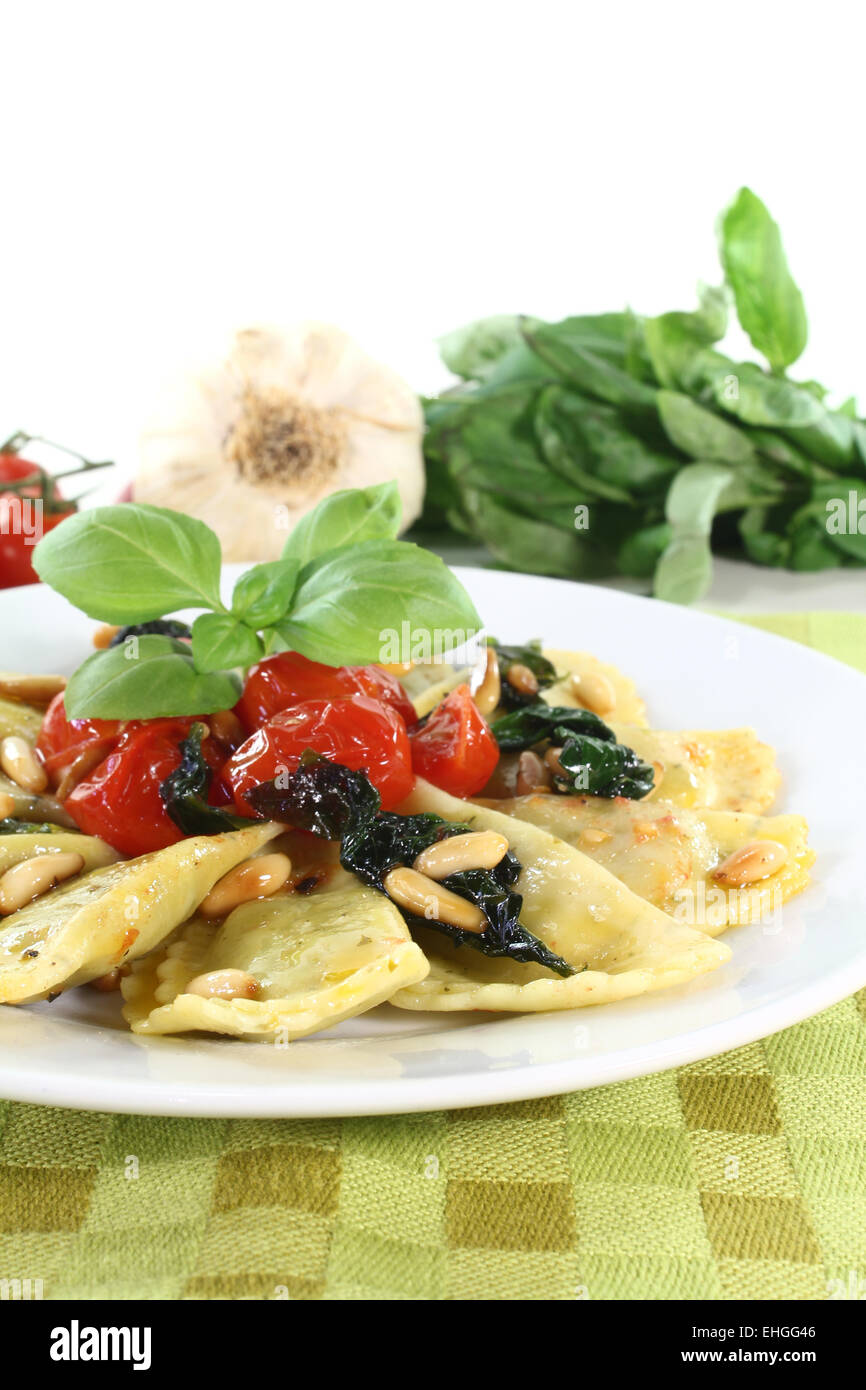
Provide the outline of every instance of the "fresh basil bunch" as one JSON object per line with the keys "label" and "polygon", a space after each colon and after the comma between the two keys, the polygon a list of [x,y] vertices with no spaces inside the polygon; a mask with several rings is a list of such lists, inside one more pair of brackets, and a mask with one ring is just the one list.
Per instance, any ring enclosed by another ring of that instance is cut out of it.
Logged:
{"label": "fresh basil bunch", "polygon": [[482,625],[468,594],[439,558],[415,545],[396,539],[402,513],[396,483],[333,493],[302,519],[288,538],[280,560],[255,565],[237,580],[229,606],[220,597],[221,550],[217,537],[204,523],[176,511],[131,503],[80,512],[46,535],[34,549],[34,566],[40,578],[94,620],[125,625],[139,625],[184,608],[204,610],[194,619],[189,645],[170,635],[147,633],[88,657],[70,680],[64,697],[67,716],[122,719],[204,714],[234,705],[240,689],[236,671],[285,648],[330,665],[359,664],[380,660],[383,629],[399,630],[407,620],[413,632],[449,630],[477,631]]}
{"label": "fresh basil bunch", "polygon": [[[423,523],[449,527],[484,543],[500,563],[514,569],[589,579],[617,572],[653,580],[656,596],[685,603],[705,594],[711,580],[713,548],[765,564],[805,571],[866,563],[866,537],[857,526],[827,528],[828,504],[843,498],[854,515],[866,515],[866,427],[852,399],[831,410],[825,388],[814,381],[794,382],[785,373],[806,345],[807,325],[802,296],[789,272],[778,227],[757,195],[743,187],[721,218],[719,233],[725,284],[701,291],[698,310],[643,318],[631,312],[572,317],[555,324],[513,315],[486,319],[450,334],[440,344],[444,362],[463,382],[425,403],[428,487]],[[770,366],[732,361],[714,347],[726,333],[731,298],[743,329]]]}

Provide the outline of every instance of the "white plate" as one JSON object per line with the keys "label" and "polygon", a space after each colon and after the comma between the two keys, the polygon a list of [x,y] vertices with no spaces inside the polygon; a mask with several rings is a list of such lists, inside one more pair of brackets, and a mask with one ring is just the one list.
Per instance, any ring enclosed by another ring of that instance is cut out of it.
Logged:
{"label": "white plate", "polygon": [[[809,1016],[866,984],[866,831],[864,823],[866,677],[801,646],[747,627],[651,600],[554,580],[477,570],[459,572],[491,630],[509,641],[541,636],[556,646],[588,649],[620,666],[637,680],[655,727],[727,727],[751,723],[778,751],[785,782],[779,806],[807,815],[818,859],[810,889],[784,907],[779,924],[734,928],[726,936],[734,951],[730,964],[686,986],[615,1004],[569,1012],[519,1016],[423,1015],[384,1007],[314,1038],[284,1047],[202,1037],[141,1039],[129,1033],[118,1016],[118,998],[81,988],[48,1003],[20,1009],[0,1006],[0,1095],[10,1099],[125,1112],[214,1116],[323,1116],[417,1111],[510,1101],[588,1087],[659,1071],[744,1045]],[[46,589],[38,587],[0,593],[4,668],[71,671],[87,652],[93,625]]]}

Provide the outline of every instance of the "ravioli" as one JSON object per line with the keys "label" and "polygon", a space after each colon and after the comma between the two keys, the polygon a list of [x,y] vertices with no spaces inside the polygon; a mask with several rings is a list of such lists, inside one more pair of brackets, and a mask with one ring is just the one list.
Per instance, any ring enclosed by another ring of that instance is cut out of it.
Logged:
{"label": "ravioli", "polygon": [[0,697],[0,739],[10,736],[20,736],[31,745],[36,743],[43,721],[43,713],[25,703]]}
{"label": "ravioli", "polygon": [[[562,839],[602,865],[642,898],[712,935],[728,926],[761,920],[805,887],[815,855],[807,846],[808,827],[802,816],[788,815],[764,818],[751,814],[672,807],[661,802],[547,794],[520,797],[496,803],[494,809],[529,822]],[[734,851],[755,840],[774,840],[788,849],[788,861],[776,874],[742,889],[723,889],[712,879],[712,871]]]}
{"label": "ravioli", "polygon": [[[314,1033],[372,1008],[388,999],[398,988],[417,985],[430,970],[424,954],[412,939],[401,915],[388,898],[342,871],[324,888],[309,895],[294,893],[244,904],[233,911],[219,928],[194,917],[173,939],[139,962],[123,982],[124,1016],[134,1032],[146,1034],[204,1031],[247,1037],[277,1036],[287,1041]],[[259,982],[258,998],[204,998],[184,991],[194,976],[224,969],[243,970]]]}
{"label": "ravioli", "polygon": [[120,857],[114,849],[99,838],[59,829],[51,832],[15,833],[0,834],[0,875],[21,861],[49,854],[73,851],[81,855],[84,860],[84,872],[116,862]]}
{"label": "ravioli", "polygon": [[487,957],[467,946],[457,948],[435,931],[419,926],[414,932],[430,960],[430,974],[418,984],[397,991],[390,1003],[409,1010],[443,1010],[542,1011],[609,1002],[681,983],[723,964],[731,955],[726,945],[674,919],[637,895],[594,860],[539,827],[454,798],[418,779],[414,792],[399,808],[403,813],[434,812],[449,820],[503,833],[523,867],[516,888],[523,896],[522,923],[581,973],[562,980],[539,966],[515,964],[503,958]]}
{"label": "ravioli", "polygon": [[645,705],[636,688],[635,683],[615,666],[604,663],[590,653],[545,648],[543,654],[554,666],[559,677],[556,683],[541,692],[541,698],[549,705],[570,708],[581,708],[582,704],[571,689],[570,678],[572,674],[605,677],[612,687],[616,702],[613,709],[601,715],[607,723],[614,719],[633,725],[647,726]]}
{"label": "ravioli", "polygon": [[715,731],[660,732],[611,720],[617,739],[632,748],[645,762],[661,764],[663,772],[651,797],[682,807],[695,807],[758,814],[765,812],[774,801],[781,779],[775,763],[775,750],[759,741],[754,730],[749,728]]}
{"label": "ravioli", "polygon": [[116,966],[148,951],[193,913],[217,880],[282,831],[281,825],[265,822],[224,834],[194,837],[136,859],[114,863],[67,881],[5,919],[0,929],[0,1003],[27,1003],[109,973]]}

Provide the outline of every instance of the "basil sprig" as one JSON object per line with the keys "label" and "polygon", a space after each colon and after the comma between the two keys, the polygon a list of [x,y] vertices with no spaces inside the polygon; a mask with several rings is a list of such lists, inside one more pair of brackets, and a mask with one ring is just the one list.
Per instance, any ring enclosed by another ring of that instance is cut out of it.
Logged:
{"label": "basil sprig", "polygon": [[[92,618],[124,626],[124,640],[89,657],[70,680],[65,696],[66,716],[121,719],[204,714],[234,705],[238,692],[237,670],[252,665],[267,654],[289,648],[333,666],[379,661],[385,634],[409,624],[413,637],[439,630],[474,634],[482,624],[467,593],[439,558],[417,546],[396,539],[402,513],[396,483],[389,483],[332,494],[305,517],[288,537],[281,559],[253,566],[238,579],[229,605],[220,595],[221,552],[217,537],[203,522],[170,510],[132,503],[79,512],[46,535],[34,550],[34,566],[41,579]],[[164,632],[147,631],[167,614],[186,608],[201,610],[191,626],[191,643],[177,641],[173,624]]]}

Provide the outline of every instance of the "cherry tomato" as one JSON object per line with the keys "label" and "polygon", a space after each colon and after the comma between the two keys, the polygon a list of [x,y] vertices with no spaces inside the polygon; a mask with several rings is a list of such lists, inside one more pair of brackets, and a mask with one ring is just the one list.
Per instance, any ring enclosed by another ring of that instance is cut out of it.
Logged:
{"label": "cherry tomato", "polygon": [[[44,470],[15,454],[3,453],[0,457],[0,589],[38,582],[38,576],[32,567],[32,556],[35,543],[75,511],[74,504],[58,503],[56,489],[50,486]],[[3,492],[3,483],[18,483],[32,475],[34,484],[17,487],[14,492]],[[41,499],[41,506],[35,506],[34,499]]]}
{"label": "cherry tomato", "polygon": [[141,721],[130,721],[79,719],[68,720],[65,713],[63,692],[53,698],[46,711],[36,746],[42,758],[50,778],[57,782],[62,772],[84,748],[96,742],[103,742],[107,754],[117,742],[124,731],[141,725]]}
{"label": "cherry tomato", "polygon": [[252,668],[235,711],[249,733],[259,728],[276,714],[307,700],[336,700],[359,694],[381,701],[398,711],[408,727],[418,721],[415,710],[403,688],[393,675],[374,665],[333,667],[310,660],[295,652],[285,652],[265,659]]}
{"label": "cherry tomato", "polygon": [[354,770],[364,770],[381,795],[383,808],[391,809],[410,793],[413,783],[408,736],[403,718],[389,705],[361,694],[349,698],[308,700],[278,714],[250,736],[223,766],[223,778],[233,793],[239,812],[251,814],[244,795],[258,784],[274,779],[280,771],[294,772],[302,754],[308,747]]}
{"label": "cherry tomato", "polygon": [[428,719],[411,738],[412,763],[414,772],[451,795],[464,798],[477,794],[486,784],[498,762],[499,750],[490,728],[473,702],[468,685],[462,684],[450,693],[431,714]]}
{"label": "cherry tomato", "polygon": [[[122,854],[133,857],[163,848],[185,837],[169,816],[159,794],[159,786],[181,761],[179,746],[194,720],[185,718],[154,720],[128,728],[120,734],[115,746],[89,776],[79,782],[63,804],[81,831],[104,839]],[[204,757],[215,772],[221,764],[222,756],[213,739],[206,739],[202,746]]]}

